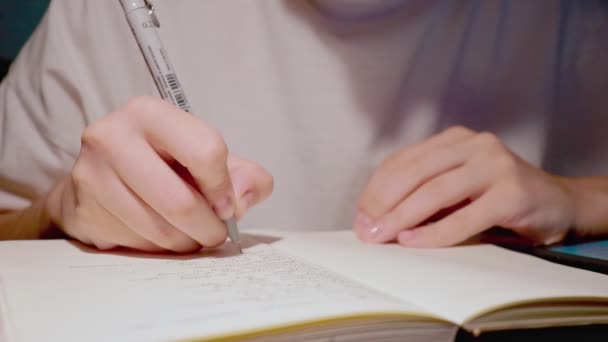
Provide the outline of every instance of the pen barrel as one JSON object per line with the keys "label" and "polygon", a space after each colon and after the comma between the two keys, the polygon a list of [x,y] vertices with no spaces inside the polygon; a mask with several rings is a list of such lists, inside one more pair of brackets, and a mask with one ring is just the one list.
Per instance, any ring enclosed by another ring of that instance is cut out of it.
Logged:
{"label": "pen barrel", "polygon": [[[186,112],[191,112],[191,108],[167,54],[162,44],[158,30],[159,24],[153,9],[146,0],[119,0],[123,8],[127,20],[160,94],[162,98],[171,102],[176,106]],[[242,254],[240,247],[240,238],[237,225],[234,217],[225,221],[227,228],[227,232],[232,242],[239,245],[239,250]]]}
{"label": "pen barrel", "polygon": [[133,10],[139,8],[147,8],[147,5],[146,0],[120,0],[122,6],[125,13],[128,13]]}
{"label": "pen barrel", "polygon": [[171,102],[179,108],[187,112],[191,112],[191,108],[167,54],[161,41],[157,27],[157,23],[152,14],[150,9],[143,0],[121,0],[122,5],[128,22],[147,64],[155,83],[162,98]]}

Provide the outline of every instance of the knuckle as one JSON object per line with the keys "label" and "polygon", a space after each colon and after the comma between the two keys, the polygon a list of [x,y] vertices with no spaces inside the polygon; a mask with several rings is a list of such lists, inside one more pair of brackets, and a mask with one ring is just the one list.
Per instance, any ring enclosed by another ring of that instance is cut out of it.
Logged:
{"label": "knuckle", "polygon": [[85,161],[79,160],[74,166],[71,173],[71,180],[74,187],[77,191],[82,192],[82,191],[89,192],[93,191],[93,179],[95,178],[91,173],[90,168]]}
{"label": "knuckle", "polygon": [[490,148],[503,148],[504,146],[502,142],[499,137],[495,134],[491,132],[482,132],[478,134],[477,135],[477,139],[481,145],[486,146]]}
{"label": "knuckle", "polygon": [[228,155],[228,148],[223,137],[220,132],[215,130],[211,130],[207,135],[205,141],[205,146],[203,150],[202,156],[204,161],[212,163],[221,163],[226,164]]}
{"label": "knuckle", "polygon": [[196,245],[187,240],[185,236],[179,231],[174,227],[167,223],[163,222],[159,222],[158,224],[154,226],[153,232],[154,236],[150,238],[152,241],[164,249],[179,253],[185,253],[190,252],[196,249]]}
{"label": "knuckle", "polygon": [[109,139],[106,138],[107,134],[111,131],[107,126],[106,120],[105,118],[90,125],[84,129],[81,135],[81,142],[82,146],[86,148],[99,149],[104,149],[109,142]]}
{"label": "knuckle", "polygon": [[73,182],[77,184],[86,183],[90,178],[89,174],[88,167],[85,166],[83,160],[78,160],[80,161],[77,161],[72,170],[71,174]]}
{"label": "knuckle", "polygon": [[167,215],[174,218],[189,217],[193,215],[196,211],[200,209],[200,204],[192,193],[185,190],[183,191],[174,191],[167,196],[166,211]]}
{"label": "knuckle", "polygon": [[124,113],[142,113],[149,112],[151,108],[158,104],[159,99],[155,97],[147,95],[143,95],[141,96],[137,96],[132,98],[128,101],[124,107]]}
{"label": "knuckle", "polygon": [[206,184],[203,185],[203,190],[207,196],[210,196],[209,200],[218,200],[223,201],[228,192],[232,187],[231,179],[227,176],[216,180],[210,181]]}
{"label": "knuckle", "polygon": [[518,161],[509,154],[500,154],[495,157],[493,163],[496,167],[504,173],[509,174],[514,177],[514,181],[519,181],[518,172]]}
{"label": "knuckle", "polygon": [[117,141],[126,136],[125,133],[125,120],[121,116],[121,112],[113,112],[94,122],[83,130],[81,137],[82,150],[96,151],[104,153],[108,155],[116,151]]}
{"label": "knuckle", "polygon": [[220,245],[226,240],[227,236],[227,231],[224,227],[220,227],[217,229],[212,229],[208,230],[205,239],[204,246],[209,247],[215,247]]}
{"label": "knuckle", "polygon": [[190,155],[190,160],[187,160],[188,166],[201,169],[205,169],[211,165],[226,165],[228,157],[228,148],[222,136],[219,132],[213,130],[208,134],[207,134],[200,150],[199,153],[194,153]]}
{"label": "knuckle", "polygon": [[445,130],[446,135],[447,134],[459,136],[464,135],[469,135],[474,133],[475,132],[465,126],[459,125],[454,125],[456,126],[452,126]]}

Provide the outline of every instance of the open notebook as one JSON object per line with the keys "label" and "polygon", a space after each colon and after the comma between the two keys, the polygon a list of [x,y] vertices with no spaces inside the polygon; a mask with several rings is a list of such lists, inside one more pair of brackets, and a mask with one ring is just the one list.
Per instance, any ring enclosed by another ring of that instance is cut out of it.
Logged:
{"label": "open notebook", "polygon": [[608,276],[558,265],[489,245],[465,246],[434,250],[407,249],[394,245],[368,245],[360,243],[350,232],[311,233],[288,233],[258,232],[247,237],[244,255],[236,255],[230,245],[188,256],[166,256],[129,253],[101,253],[64,240],[0,242],[0,280],[2,288],[0,303],[0,330],[7,341],[110,341],[236,340],[269,341],[326,340],[332,336],[341,341],[451,341],[459,326],[476,333],[513,328],[599,323],[608,323]]}

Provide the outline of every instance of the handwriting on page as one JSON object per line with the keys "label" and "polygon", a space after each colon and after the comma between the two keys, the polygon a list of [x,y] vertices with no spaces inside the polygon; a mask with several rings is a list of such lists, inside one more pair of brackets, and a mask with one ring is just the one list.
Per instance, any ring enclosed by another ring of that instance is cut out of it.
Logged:
{"label": "handwriting on page", "polygon": [[[116,302],[122,298],[129,303],[130,310],[135,314],[134,307],[140,317],[138,328],[149,329],[159,324],[170,324],[185,325],[203,322],[222,324],[228,319],[253,321],[260,316],[271,317],[310,312],[317,313],[338,307],[364,307],[372,303],[394,303],[392,299],[299,259],[281,254],[265,245],[248,249],[244,255],[225,257],[204,257],[190,260],[140,259],[125,258],[123,262],[97,265],[74,265],[70,267],[70,273],[79,273],[79,279],[89,274],[97,278],[103,276],[114,280],[105,286],[114,286]],[[148,300],[154,298],[153,304]]]}

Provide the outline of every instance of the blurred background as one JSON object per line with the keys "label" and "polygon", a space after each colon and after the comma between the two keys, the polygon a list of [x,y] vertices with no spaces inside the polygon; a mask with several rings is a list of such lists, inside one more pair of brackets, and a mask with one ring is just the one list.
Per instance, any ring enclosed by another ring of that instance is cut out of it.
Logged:
{"label": "blurred background", "polygon": [[12,60],[16,57],[20,49],[37,25],[44,13],[50,0],[0,0],[0,80],[4,77]]}

